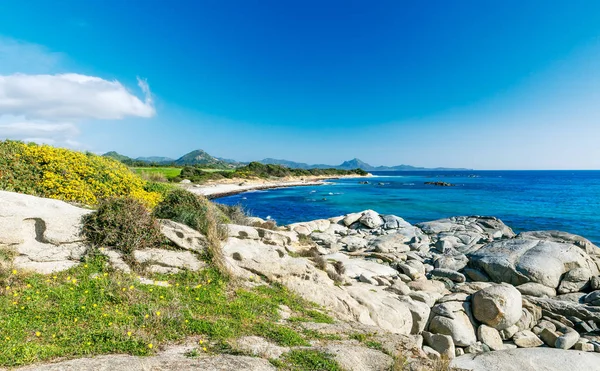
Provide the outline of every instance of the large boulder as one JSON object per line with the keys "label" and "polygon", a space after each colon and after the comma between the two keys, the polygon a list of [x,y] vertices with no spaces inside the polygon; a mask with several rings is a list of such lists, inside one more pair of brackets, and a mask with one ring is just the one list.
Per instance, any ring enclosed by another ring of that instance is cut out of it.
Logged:
{"label": "large boulder", "polygon": [[468,256],[470,260],[469,265],[484,272],[495,282],[505,282],[516,286],[530,282],[540,283],[554,289],[558,288],[562,275],[574,268],[587,268],[594,275],[598,275],[599,271],[593,259],[581,248],[573,244],[560,243],[548,240],[543,240],[528,238],[517,238],[490,243]]}
{"label": "large boulder", "polygon": [[58,200],[43,198],[11,192],[0,191],[0,248],[13,251],[16,256],[12,264],[18,269],[23,269],[45,274],[65,270],[77,265],[87,250],[81,233],[82,217],[92,211],[83,209]]}
{"label": "large boulder", "polygon": [[513,231],[497,218],[492,217],[470,216],[455,217],[417,224],[432,240],[436,247],[441,252],[449,252],[456,250],[462,253],[468,252],[496,239],[509,238],[515,237]]}
{"label": "large boulder", "polygon": [[383,219],[380,217],[378,213],[372,210],[366,210],[358,221],[364,226],[370,229],[375,229],[381,227],[384,223]]}
{"label": "large boulder", "polygon": [[570,244],[580,247],[584,252],[590,255],[600,255],[600,248],[596,246],[590,241],[583,237],[566,232],[558,231],[531,231],[529,232],[523,232],[518,235],[518,238],[527,239],[552,241],[554,242]]}
{"label": "large boulder", "polygon": [[592,272],[587,268],[575,268],[568,271],[564,276],[557,290],[558,294],[576,293],[574,292],[582,291],[588,287],[590,280],[592,276]]}
{"label": "large boulder", "polygon": [[407,252],[410,251],[410,247],[404,242],[407,242],[407,238],[402,234],[398,233],[389,234],[380,236],[374,239],[369,242],[369,248],[376,252],[385,253]]}
{"label": "large boulder", "polygon": [[498,330],[503,330],[517,323],[521,317],[522,313],[522,302],[521,293],[512,286],[504,284],[489,287],[481,290],[475,293],[472,298],[473,308],[473,315],[479,321]]}
{"label": "large boulder", "polygon": [[438,304],[432,308],[432,317],[428,327],[428,331],[433,333],[451,336],[455,345],[463,347],[471,345],[477,341],[474,325],[474,321],[471,315],[470,303],[454,302],[446,302],[448,303]]}
{"label": "large boulder", "polygon": [[294,223],[287,226],[287,228],[291,231],[298,233],[299,235],[303,235],[307,236],[316,231],[325,231],[330,227],[331,223],[329,220],[323,219],[315,220],[307,222]]}

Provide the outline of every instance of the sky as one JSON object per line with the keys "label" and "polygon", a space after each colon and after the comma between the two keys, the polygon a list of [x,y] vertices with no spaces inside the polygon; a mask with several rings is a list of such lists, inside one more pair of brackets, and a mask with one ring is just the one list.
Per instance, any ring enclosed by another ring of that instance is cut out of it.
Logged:
{"label": "sky", "polygon": [[242,161],[259,160],[268,157],[311,163],[337,164],[356,157],[371,164],[458,167],[478,169],[600,169],[600,1],[455,1],[199,0],[195,1],[123,0],[1,0],[0,5],[0,138],[20,139],[98,153],[114,150],[129,156],[166,156],[175,158],[199,148],[215,156]]}

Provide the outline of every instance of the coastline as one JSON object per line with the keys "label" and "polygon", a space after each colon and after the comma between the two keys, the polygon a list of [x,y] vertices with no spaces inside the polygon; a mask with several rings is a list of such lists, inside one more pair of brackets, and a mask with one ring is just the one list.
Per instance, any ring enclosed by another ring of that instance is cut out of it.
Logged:
{"label": "coastline", "polygon": [[364,176],[353,175],[339,176],[315,176],[298,178],[292,177],[282,178],[276,181],[260,179],[236,179],[224,181],[192,185],[182,185],[185,189],[193,193],[205,196],[209,199],[214,199],[233,195],[256,190],[262,190],[282,188],[308,186],[319,186],[325,184],[327,180],[347,178],[356,178],[358,179],[373,176],[371,174]]}

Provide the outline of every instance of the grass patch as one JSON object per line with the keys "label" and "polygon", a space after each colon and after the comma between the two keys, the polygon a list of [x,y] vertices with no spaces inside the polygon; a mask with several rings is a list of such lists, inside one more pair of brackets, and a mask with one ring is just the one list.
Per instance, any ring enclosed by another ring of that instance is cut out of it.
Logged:
{"label": "grass patch", "polygon": [[321,371],[343,371],[339,364],[335,361],[331,355],[315,350],[293,350],[283,355],[279,360],[269,360],[273,365],[281,369],[300,371],[308,370]]}
{"label": "grass patch", "polygon": [[336,334],[330,334],[322,333],[318,331],[314,330],[305,329],[303,332],[303,335],[311,339],[322,340],[334,341],[338,341],[342,340],[342,337]]}
{"label": "grass patch", "polygon": [[[251,335],[263,336],[281,345],[306,345],[305,336],[296,332],[290,327],[274,323],[279,319],[278,308],[281,303],[300,310],[301,315],[310,316],[313,306],[278,286],[260,286],[250,290],[233,288],[219,272],[213,269],[200,272],[184,272],[172,275],[154,275],[153,279],[161,280],[168,279],[169,287],[138,284],[135,276],[111,271],[103,257],[95,257],[86,263],[67,271],[48,276],[11,271],[7,271],[0,276],[0,327],[2,331],[0,338],[0,366],[9,367],[45,361],[60,357],[70,358],[112,353],[125,353],[135,355],[148,355],[156,351],[162,344],[179,341],[189,336],[200,335],[208,342],[220,342],[235,337]],[[307,364],[328,365],[329,360],[314,356]]]}
{"label": "grass patch", "polygon": [[170,167],[132,167],[132,171],[141,176],[141,175],[145,174],[149,175],[154,174],[158,174],[163,176],[169,180],[179,176],[181,174],[182,168]]}

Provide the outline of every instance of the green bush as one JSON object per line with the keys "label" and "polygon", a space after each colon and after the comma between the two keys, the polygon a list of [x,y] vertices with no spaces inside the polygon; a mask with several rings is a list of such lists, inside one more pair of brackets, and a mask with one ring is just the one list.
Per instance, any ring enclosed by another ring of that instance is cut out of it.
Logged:
{"label": "green bush", "polygon": [[156,182],[147,182],[144,186],[144,190],[148,192],[150,192],[157,193],[161,195],[161,199],[164,199],[171,190],[176,189],[174,185],[168,183]]}
{"label": "green bush", "polygon": [[[202,196],[196,195],[183,189],[176,188],[167,194],[163,201],[159,203],[154,210],[154,214],[157,218],[164,219],[168,219],[185,224],[192,228],[197,230],[206,235],[208,234],[208,230],[213,221],[217,223],[223,223],[228,221],[224,214],[220,212],[217,206]],[[219,235],[224,238],[226,235]]]}
{"label": "green bush", "polygon": [[164,240],[162,236],[156,219],[152,216],[141,202],[131,198],[113,198],[101,201],[96,212],[83,216],[83,234],[95,247],[109,247],[120,251],[124,254],[124,258],[130,265],[134,265],[133,251],[140,249],[150,248],[160,246]]}

